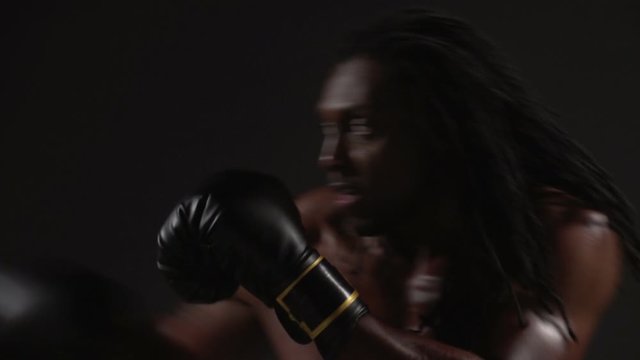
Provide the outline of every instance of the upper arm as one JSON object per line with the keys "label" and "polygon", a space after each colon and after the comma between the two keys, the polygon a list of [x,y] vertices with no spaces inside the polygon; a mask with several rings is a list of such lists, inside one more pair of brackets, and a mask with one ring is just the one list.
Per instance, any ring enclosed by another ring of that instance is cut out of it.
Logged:
{"label": "upper arm", "polygon": [[617,235],[610,229],[606,216],[594,210],[557,208],[548,211],[546,220],[551,238],[551,273],[554,290],[563,302],[568,320],[577,338],[577,342],[572,341],[568,335],[567,329],[559,310],[551,314],[534,305],[526,310],[524,316],[528,324],[525,328],[520,327],[511,309],[499,320],[502,337],[497,342],[497,352],[500,358],[513,359],[539,358],[565,360],[581,359],[604,311],[615,295],[619,282],[621,270],[621,250]]}

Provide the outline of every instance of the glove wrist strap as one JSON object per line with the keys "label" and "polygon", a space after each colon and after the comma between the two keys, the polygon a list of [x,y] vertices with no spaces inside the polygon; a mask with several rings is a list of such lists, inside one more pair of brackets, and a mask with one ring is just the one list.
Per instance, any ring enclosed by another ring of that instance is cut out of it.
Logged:
{"label": "glove wrist strap", "polygon": [[360,301],[358,293],[330,263],[313,250],[306,259],[302,268],[304,269],[276,298],[275,310],[281,322],[291,337],[299,343],[307,343],[314,340],[320,351],[325,359],[332,358],[347,339],[360,317],[367,313],[367,307]]}
{"label": "glove wrist strap", "polygon": [[[359,293],[352,288],[322,256],[318,256],[276,299],[277,304],[288,314],[289,318],[299,326],[312,341],[322,332],[358,299]],[[303,296],[301,292],[313,285],[312,293],[318,293],[319,297],[314,297],[307,290]]]}

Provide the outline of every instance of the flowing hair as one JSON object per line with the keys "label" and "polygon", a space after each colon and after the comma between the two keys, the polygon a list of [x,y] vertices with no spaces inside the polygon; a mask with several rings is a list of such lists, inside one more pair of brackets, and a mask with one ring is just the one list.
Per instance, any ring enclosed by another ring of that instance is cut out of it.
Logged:
{"label": "flowing hair", "polygon": [[459,194],[462,204],[457,222],[466,232],[450,251],[451,265],[438,316],[432,323],[440,338],[462,347],[473,349],[479,346],[478,335],[487,324],[490,305],[502,301],[511,301],[518,311],[520,323],[524,326],[520,304],[513,284],[523,289],[551,313],[555,309],[563,313],[569,334],[576,340],[566,317],[562,301],[553,289],[550,271],[548,241],[535,202],[541,188],[554,188],[578,200],[583,207],[600,211],[608,216],[610,226],[618,235],[636,276],[640,273],[640,242],[634,222],[633,208],[614,184],[611,178],[585,150],[556,125],[553,114],[531,98],[518,77],[494,46],[463,21],[425,10],[407,10],[356,34],[344,57],[366,56],[381,64],[385,76],[398,85],[411,106],[417,106],[426,116],[404,125],[411,133],[422,138],[427,152],[435,154],[443,175],[460,179]]}

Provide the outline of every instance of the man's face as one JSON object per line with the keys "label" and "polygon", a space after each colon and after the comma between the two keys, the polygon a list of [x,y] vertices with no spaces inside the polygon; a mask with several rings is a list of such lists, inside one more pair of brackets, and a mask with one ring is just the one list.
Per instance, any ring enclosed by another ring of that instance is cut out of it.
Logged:
{"label": "man's face", "polygon": [[384,78],[381,66],[374,61],[363,57],[356,57],[337,66],[328,80],[318,105],[324,139],[318,163],[328,174],[329,185],[338,191],[336,202],[356,215],[374,220],[387,220],[395,214],[403,213],[407,206],[414,207],[423,180],[425,164],[418,146],[418,137],[410,132],[404,124],[417,114],[411,114],[403,104],[401,93],[390,86]]}

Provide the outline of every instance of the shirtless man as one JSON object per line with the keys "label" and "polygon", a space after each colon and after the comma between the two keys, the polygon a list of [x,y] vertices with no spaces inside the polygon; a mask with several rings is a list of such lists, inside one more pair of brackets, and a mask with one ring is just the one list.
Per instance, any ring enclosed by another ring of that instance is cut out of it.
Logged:
{"label": "shirtless man", "polygon": [[[344,277],[359,294],[356,304],[366,304],[368,312],[356,307],[350,324],[330,324],[326,331],[345,335],[336,349],[319,341],[301,345],[291,339],[296,336],[288,320],[273,312],[274,303],[255,287],[261,276],[248,255],[242,271],[252,277],[231,298],[208,305],[187,306],[161,323],[161,331],[201,359],[261,358],[264,348],[271,348],[278,359],[322,359],[321,355],[343,359],[581,359],[601,316],[614,295],[620,278],[622,255],[637,263],[640,248],[630,207],[601,168],[548,119],[548,114],[533,102],[487,42],[461,21],[422,11],[410,11],[387,20],[362,33],[329,78],[318,105],[324,137],[319,164],[328,172],[329,186],[308,192],[297,199],[306,241],[337,268],[337,288],[347,294],[352,290],[340,281]],[[201,237],[204,217],[194,220],[195,209],[210,204],[190,199],[171,216],[160,235],[161,254],[175,254],[174,245],[182,227],[194,225]],[[229,193],[228,185],[217,188],[212,194]],[[266,335],[267,345],[249,351]],[[222,281],[217,273],[205,281]],[[161,255],[161,270],[169,269]]]}

